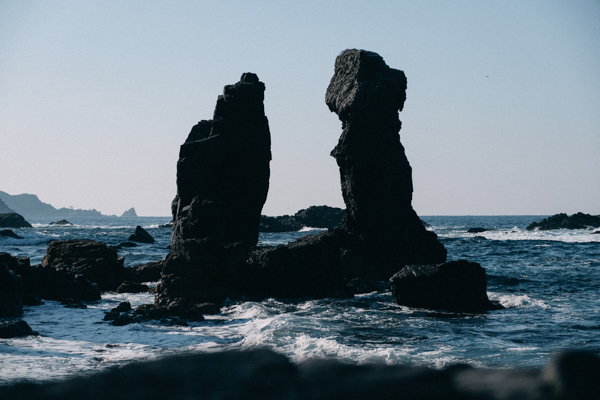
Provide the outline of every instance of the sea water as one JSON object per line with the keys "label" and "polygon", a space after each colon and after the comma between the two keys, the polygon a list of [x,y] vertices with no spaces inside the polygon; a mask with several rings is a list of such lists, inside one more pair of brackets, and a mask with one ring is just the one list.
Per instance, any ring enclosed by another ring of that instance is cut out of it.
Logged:
{"label": "sea water", "polygon": [[[312,357],[335,358],[351,364],[375,363],[423,365],[437,369],[458,362],[480,367],[538,367],[544,365],[552,354],[565,349],[600,351],[600,235],[589,230],[526,231],[525,226],[545,216],[433,216],[421,218],[428,222],[448,251],[448,260],[466,259],[480,264],[487,270],[489,298],[501,302],[507,309],[478,314],[452,313],[394,305],[389,290],[358,295],[351,299],[288,300],[270,299],[258,302],[227,302],[220,313],[185,327],[149,322],[116,327],[103,320],[104,314],[124,300],[135,306],[153,302],[153,295],[104,293],[100,301],[87,303],[88,309],[69,309],[54,301],[45,301],[42,306],[24,307],[23,318],[40,336],[0,340],[0,384],[26,380],[39,382],[60,379],[138,360],[150,360],[174,353],[267,347],[298,361]],[[50,241],[86,238],[115,245],[125,242],[139,224],[156,239],[156,243],[118,250],[127,267],[162,259],[169,253],[170,229],[158,227],[170,218],[138,218],[128,219],[107,217],[96,219],[72,219],[73,226],[53,226],[50,219],[32,219],[33,228],[12,230],[25,238],[20,240],[0,237],[0,251],[31,258],[32,265],[40,262]],[[317,230],[305,229],[299,232],[260,233],[260,243],[272,245],[286,243]],[[468,227],[484,227],[492,230],[477,234],[467,233]]]}

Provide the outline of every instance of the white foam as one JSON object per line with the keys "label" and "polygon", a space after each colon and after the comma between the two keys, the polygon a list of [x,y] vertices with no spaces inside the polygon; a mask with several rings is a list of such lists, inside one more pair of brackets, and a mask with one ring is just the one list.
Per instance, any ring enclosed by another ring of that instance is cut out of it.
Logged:
{"label": "white foam", "polygon": [[542,300],[535,299],[531,299],[528,295],[524,295],[502,294],[492,292],[488,292],[488,298],[491,300],[497,301],[506,308],[516,308],[535,307],[539,307],[544,309],[548,309],[551,307]]}

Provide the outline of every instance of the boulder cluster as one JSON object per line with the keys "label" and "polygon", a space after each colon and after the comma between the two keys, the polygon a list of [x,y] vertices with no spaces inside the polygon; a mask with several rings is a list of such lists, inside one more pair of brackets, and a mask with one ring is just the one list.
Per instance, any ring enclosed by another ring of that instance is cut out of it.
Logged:
{"label": "boulder cluster", "polygon": [[556,214],[550,217],[542,219],[540,222],[533,222],[525,228],[528,230],[542,230],[565,229],[583,229],[596,228],[600,227],[600,216],[594,216],[579,212],[570,216],[564,213]]}

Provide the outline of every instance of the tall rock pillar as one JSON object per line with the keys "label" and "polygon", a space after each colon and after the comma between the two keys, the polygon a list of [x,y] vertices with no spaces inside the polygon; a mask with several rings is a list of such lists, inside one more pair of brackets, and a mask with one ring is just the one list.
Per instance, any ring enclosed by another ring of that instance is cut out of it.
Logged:
{"label": "tall rock pillar", "polygon": [[434,233],[426,230],[411,205],[413,190],[410,165],[399,137],[401,123],[397,114],[402,110],[406,96],[407,81],[404,72],[387,66],[382,57],[375,53],[362,50],[346,50],[336,58],[334,75],[326,92],[326,102],[330,110],[338,115],[342,123],[343,131],[338,143],[331,154],[336,160],[339,167],[343,197],[347,208],[345,220],[345,228],[359,243],[370,259],[387,273],[393,273],[406,264],[421,264],[440,263],[446,261],[446,251]]}
{"label": "tall rock pillar", "polygon": [[174,222],[172,236],[172,251],[165,261],[162,279],[156,301],[157,305],[164,306],[174,302],[187,305],[209,301],[219,302],[235,294],[239,277],[239,270],[246,260],[248,250],[257,243],[260,214],[268,193],[271,155],[270,146],[270,132],[263,105],[265,86],[254,73],[244,73],[238,83],[225,86],[222,96],[218,97],[212,121],[202,121],[193,127],[185,143],[181,146],[177,169],[177,194],[172,204],[172,210]]}

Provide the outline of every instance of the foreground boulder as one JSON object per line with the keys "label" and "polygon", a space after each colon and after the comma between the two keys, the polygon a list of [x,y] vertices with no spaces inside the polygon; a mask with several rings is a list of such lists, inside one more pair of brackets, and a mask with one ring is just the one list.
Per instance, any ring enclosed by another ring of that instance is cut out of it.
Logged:
{"label": "foreground boulder", "polygon": [[24,217],[19,214],[15,213],[6,213],[4,214],[0,214],[0,227],[5,228],[26,228],[33,226],[25,220]]}
{"label": "foreground boulder", "polygon": [[360,248],[372,262],[373,268],[379,269],[381,276],[391,276],[397,269],[399,265],[440,263],[446,261],[446,251],[433,232],[427,231],[411,205],[413,189],[410,166],[398,134],[401,126],[397,112],[402,111],[405,100],[407,80],[403,72],[387,66],[382,57],[375,53],[362,50],[346,50],[336,58],[335,71],[326,93],[326,102],[330,110],[337,114],[343,125],[343,131],[338,143],[331,153],[339,166],[343,198],[346,205],[345,227],[350,234],[360,239]]}
{"label": "foreground boulder", "polygon": [[146,243],[150,244],[155,243],[155,239],[144,229],[140,226],[137,226],[134,234],[130,235],[129,239],[128,240],[133,242]]}
{"label": "foreground boulder", "polygon": [[58,241],[51,242],[48,247],[47,253],[42,260],[42,266],[48,266],[60,270],[66,270],[74,273],[83,275],[92,282],[97,284],[100,290],[105,291],[115,291],[123,281],[126,274],[123,258],[119,258],[117,252],[103,243],[82,239]]}
{"label": "foreground boulder", "polygon": [[21,277],[10,270],[0,257],[0,318],[20,316],[23,312],[23,288]]}
{"label": "foreground boulder", "polygon": [[547,218],[542,219],[540,222],[534,222],[525,228],[528,230],[542,230],[565,229],[583,229],[596,228],[600,227],[600,216],[592,216],[592,215],[579,212],[569,217],[566,213],[557,214]]}
{"label": "foreground boulder", "polygon": [[459,260],[435,265],[408,265],[403,268],[390,279],[392,296],[395,303],[410,307],[459,312],[481,312],[505,308],[500,305],[492,303],[487,296],[487,281],[485,269],[480,264],[463,260]]}
{"label": "foreground boulder", "polygon": [[405,365],[388,366],[380,364],[349,365],[333,359],[310,359],[294,364],[283,355],[264,349],[171,356],[153,361],[137,362],[91,375],[45,384],[20,383],[0,387],[0,397],[7,400],[76,399],[101,400],[164,399],[176,400],[191,399],[240,399],[315,400],[344,399],[351,400],[374,399],[447,400],[463,399],[476,400],[595,400],[600,390],[600,358],[591,353],[571,352],[558,355],[543,369],[479,369],[464,365],[455,365],[441,370]]}

